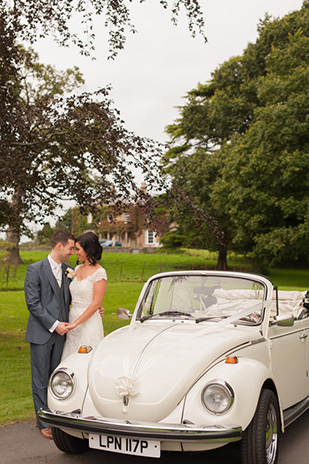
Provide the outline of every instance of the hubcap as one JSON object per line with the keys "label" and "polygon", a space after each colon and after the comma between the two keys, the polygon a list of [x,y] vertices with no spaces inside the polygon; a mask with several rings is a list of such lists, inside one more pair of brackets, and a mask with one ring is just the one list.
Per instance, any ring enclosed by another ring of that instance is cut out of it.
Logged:
{"label": "hubcap", "polygon": [[277,452],[278,438],[277,416],[275,408],[273,404],[270,404],[267,412],[266,425],[266,454],[267,464],[273,464],[275,461]]}

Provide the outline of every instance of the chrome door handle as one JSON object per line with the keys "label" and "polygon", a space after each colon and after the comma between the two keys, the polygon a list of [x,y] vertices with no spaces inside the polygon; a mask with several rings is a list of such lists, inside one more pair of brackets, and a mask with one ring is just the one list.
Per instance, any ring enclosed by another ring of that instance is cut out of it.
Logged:
{"label": "chrome door handle", "polygon": [[299,337],[301,339],[306,339],[307,338],[307,334],[304,334]]}

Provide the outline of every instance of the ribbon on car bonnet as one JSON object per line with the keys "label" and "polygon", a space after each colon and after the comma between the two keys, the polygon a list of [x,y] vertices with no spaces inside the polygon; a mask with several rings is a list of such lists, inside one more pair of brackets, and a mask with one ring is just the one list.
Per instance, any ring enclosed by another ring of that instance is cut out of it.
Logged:
{"label": "ribbon on car bonnet", "polygon": [[[122,410],[125,414],[127,411],[130,396],[135,396],[137,393],[137,389],[135,385],[136,379],[133,375],[129,375],[129,367],[130,359],[131,343],[136,321],[137,311],[135,310],[129,327],[125,338],[124,349],[123,362],[123,366],[124,376],[119,377],[114,383],[114,388],[117,395],[121,398],[123,403]],[[137,308],[140,303],[141,299],[141,294],[135,307]],[[146,285],[145,283],[144,289]]]}
{"label": "ribbon on car bonnet", "polygon": [[114,388],[119,397],[123,399],[123,405],[122,409],[124,413],[127,412],[127,409],[129,401],[129,396],[134,396],[137,394],[137,390],[135,386],[135,381],[137,380],[133,377],[122,376],[124,377],[120,377],[115,381],[114,386]]}

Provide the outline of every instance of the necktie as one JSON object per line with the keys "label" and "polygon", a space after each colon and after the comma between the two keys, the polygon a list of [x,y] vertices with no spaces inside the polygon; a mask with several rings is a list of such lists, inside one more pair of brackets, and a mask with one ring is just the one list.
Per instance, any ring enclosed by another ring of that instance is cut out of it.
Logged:
{"label": "necktie", "polygon": [[60,287],[61,287],[62,279],[62,265],[61,263],[57,265],[56,270],[56,279],[59,286]]}

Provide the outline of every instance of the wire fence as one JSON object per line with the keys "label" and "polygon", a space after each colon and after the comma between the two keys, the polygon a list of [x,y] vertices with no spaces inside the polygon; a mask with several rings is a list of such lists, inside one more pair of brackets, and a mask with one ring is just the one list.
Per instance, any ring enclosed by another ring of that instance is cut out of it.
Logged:
{"label": "wire fence", "polygon": [[[187,270],[217,270],[215,262],[203,259],[202,260],[189,262],[185,261],[167,262],[162,259],[162,261],[154,263],[145,260],[135,264],[124,261],[111,264],[106,263],[105,268],[110,282],[145,282],[154,274],[165,272]],[[0,264],[0,291],[6,291],[23,290],[26,271],[28,266],[24,264],[19,265],[5,264]],[[233,266],[228,270],[240,271],[244,270],[244,266],[239,267]],[[250,270],[247,265],[246,270]]]}

